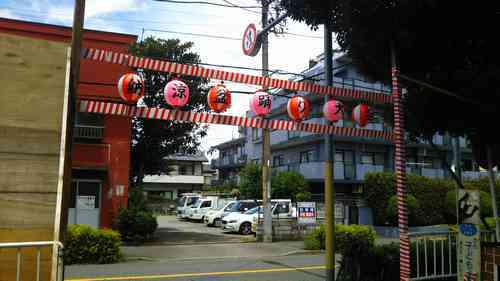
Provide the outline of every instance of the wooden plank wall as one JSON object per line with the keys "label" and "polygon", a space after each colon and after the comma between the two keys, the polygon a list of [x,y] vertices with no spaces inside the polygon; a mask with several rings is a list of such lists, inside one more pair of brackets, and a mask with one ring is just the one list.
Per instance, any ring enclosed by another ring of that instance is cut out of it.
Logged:
{"label": "wooden plank wall", "polygon": [[[0,242],[54,241],[54,229],[58,176],[61,128],[65,87],[67,55],[67,44],[9,35],[0,34]],[[12,250],[0,251],[0,281],[10,281],[15,279],[16,252]],[[21,280],[35,280],[34,275],[36,257],[34,251],[23,250],[22,271]],[[51,250],[45,249],[42,253],[42,280],[50,280],[51,258]]]}

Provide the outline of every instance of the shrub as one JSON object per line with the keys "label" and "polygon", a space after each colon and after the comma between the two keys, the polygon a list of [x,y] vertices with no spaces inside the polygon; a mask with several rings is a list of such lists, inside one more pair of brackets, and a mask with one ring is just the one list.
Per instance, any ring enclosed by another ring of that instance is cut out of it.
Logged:
{"label": "shrub", "polygon": [[[437,179],[408,174],[406,184],[410,201],[412,195],[416,200],[418,207],[414,209],[414,225],[420,225],[451,224],[456,223],[455,211],[450,216],[448,194],[456,189],[456,183],[451,179]],[[391,203],[390,200],[395,194],[395,176],[391,173],[366,173],[365,178],[364,199],[373,212],[375,225],[385,225],[390,217],[390,209],[386,206]],[[480,190],[489,193],[489,187],[487,178],[481,178],[476,180],[467,180],[463,182],[464,188],[469,189]],[[481,209],[487,210],[491,208],[491,204],[485,200],[481,199],[485,207]],[[497,198],[500,198],[500,185],[497,185]],[[412,219],[410,216],[410,224],[412,224]],[[395,221],[391,220],[393,226]],[[409,201],[409,206],[413,203]],[[482,194],[483,199],[486,195]]]}
{"label": "shrub", "polygon": [[121,238],[119,233],[110,229],[98,230],[94,229],[86,225],[71,225],[68,229],[66,240],[64,246],[64,260],[65,264],[81,264],[96,263],[101,264],[114,263],[120,261],[122,258],[122,254],[120,249],[121,243]]}
{"label": "shrub", "polygon": [[122,236],[124,241],[131,242],[135,244],[139,244],[144,242],[152,238],[158,226],[157,221],[153,214],[150,212],[133,208],[127,209],[120,209],[118,215],[116,222],[116,227]]}
{"label": "shrub", "polygon": [[[408,210],[408,222],[409,226],[419,225],[419,221],[416,213],[419,207],[419,205],[415,197],[411,195],[408,195],[407,200],[408,206],[407,204]],[[396,194],[389,199],[386,214],[387,212],[387,221],[392,225],[397,225],[398,219],[397,198]]]}
{"label": "shrub", "polygon": [[[342,252],[346,249],[352,247],[359,247],[357,246],[352,246],[358,243],[362,243],[368,247],[373,246],[375,241],[376,235],[375,231],[371,227],[356,225],[335,225],[336,238],[335,243],[335,250],[338,252]],[[325,238],[326,238],[324,225],[320,225],[319,227],[310,233],[305,237],[304,242],[305,249],[314,250],[325,249]]]}

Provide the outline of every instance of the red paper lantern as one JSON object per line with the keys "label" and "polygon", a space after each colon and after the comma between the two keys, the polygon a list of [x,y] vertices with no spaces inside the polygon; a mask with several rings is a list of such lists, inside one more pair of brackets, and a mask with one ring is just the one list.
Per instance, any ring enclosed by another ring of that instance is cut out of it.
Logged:
{"label": "red paper lantern", "polygon": [[369,120],[370,114],[370,109],[368,105],[364,104],[360,104],[354,108],[352,113],[352,117],[355,122],[361,127],[365,127],[367,124]]}
{"label": "red paper lantern", "polygon": [[288,114],[291,119],[299,122],[307,118],[309,114],[310,108],[310,104],[308,100],[304,97],[296,96],[288,100],[287,109]]}
{"label": "red paper lantern", "polygon": [[271,112],[272,104],[272,97],[267,93],[263,91],[257,91],[257,92],[253,94],[250,100],[250,107],[254,113],[258,116],[263,117],[270,113]]}
{"label": "red paper lantern", "polygon": [[328,102],[324,104],[323,109],[324,118],[332,122],[336,122],[342,119],[344,108],[342,102],[335,100],[329,100]]}
{"label": "red paper lantern", "polygon": [[231,95],[230,91],[223,85],[221,84],[211,88],[207,96],[208,105],[213,111],[218,113],[226,111],[231,105]]}
{"label": "red paper lantern", "polygon": [[144,82],[141,76],[134,73],[127,73],[122,76],[119,80],[118,85],[118,90],[120,97],[124,100],[128,102],[137,102],[144,94]]}

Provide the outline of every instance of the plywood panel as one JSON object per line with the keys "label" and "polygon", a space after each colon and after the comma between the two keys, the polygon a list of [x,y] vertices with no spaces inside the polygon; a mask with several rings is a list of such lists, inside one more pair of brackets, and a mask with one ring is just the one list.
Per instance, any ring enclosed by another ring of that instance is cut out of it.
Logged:
{"label": "plywood panel", "polygon": [[54,193],[54,189],[53,187],[57,185],[57,169],[59,160],[56,155],[17,154],[8,154],[0,153],[0,180],[0,189],[3,192],[24,192],[28,190],[31,192],[42,193]]}
{"label": "plywood panel", "polygon": [[[61,130],[66,78],[67,44],[4,34],[0,34],[0,112],[2,117],[0,120],[0,242],[25,242],[54,240],[54,228],[58,182],[59,178],[58,172]],[[15,280],[16,250],[2,250],[0,254],[0,280]],[[34,249],[23,250],[22,273],[21,280],[33,280],[36,266]],[[42,257],[42,280],[49,280],[51,265],[50,250],[46,250]]]}
{"label": "plywood panel", "polygon": [[2,85],[0,99],[0,111],[2,115],[0,122],[0,127],[5,126],[60,131],[66,68],[66,54],[67,44],[3,34],[0,37],[0,81]]}

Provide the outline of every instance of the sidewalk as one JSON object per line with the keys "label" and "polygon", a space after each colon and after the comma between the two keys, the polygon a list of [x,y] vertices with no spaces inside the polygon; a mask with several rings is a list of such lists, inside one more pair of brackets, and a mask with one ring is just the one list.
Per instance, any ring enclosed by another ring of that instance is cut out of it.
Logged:
{"label": "sidewalk", "polygon": [[223,258],[257,258],[266,257],[283,256],[301,253],[308,253],[311,251],[305,251],[303,247],[303,241],[284,241],[286,242],[264,243],[257,243],[253,242],[245,243],[236,243],[193,245],[160,245],[148,246],[122,247],[126,260],[149,260],[154,261],[177,260],[212,259]]}

